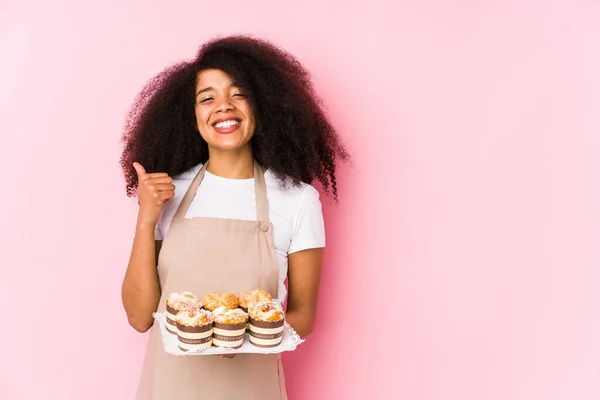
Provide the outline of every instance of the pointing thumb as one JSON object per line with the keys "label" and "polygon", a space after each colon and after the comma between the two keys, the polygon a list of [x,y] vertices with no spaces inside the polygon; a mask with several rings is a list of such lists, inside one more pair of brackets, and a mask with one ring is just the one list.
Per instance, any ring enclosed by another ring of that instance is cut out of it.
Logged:
{"label": "pointing thumb", "polygon": [[133,165],[134,169],[135,169],[138,176],[138,179],[142,177],[142,176],[146,174],[146,170],[144,168],[140,163],[136,162],[134,162]]}

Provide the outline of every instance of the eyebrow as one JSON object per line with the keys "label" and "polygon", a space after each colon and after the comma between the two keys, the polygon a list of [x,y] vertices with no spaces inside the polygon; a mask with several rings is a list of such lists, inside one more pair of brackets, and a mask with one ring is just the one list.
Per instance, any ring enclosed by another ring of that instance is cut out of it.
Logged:
{"label": "eyebrow", "polygon": [[196,93],[196,97],[203,93],[213,90],[213,88],[212,87],[208,87],[206,88],[205,88],[201,90]]}

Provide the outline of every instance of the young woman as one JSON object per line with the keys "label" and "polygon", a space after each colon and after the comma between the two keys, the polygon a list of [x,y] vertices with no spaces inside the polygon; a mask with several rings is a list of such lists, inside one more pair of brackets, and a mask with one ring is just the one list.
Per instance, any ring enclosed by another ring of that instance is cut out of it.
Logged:
{"label": "young woman", "polygon": [[347,159],[347,153],[322,109],[307,72],[293,56],[268,42],[245,36],[233,36],[210,41],[203,45],[194,59],[169,68],[153,79],[141,93],[132,110],[124,136],[125,145],[121,160],[129,196],[138,195],[139,211],[131,256],[122,287],[122,300],[131,326],[141,333],[152,328],[137,396],[138,399],[286,399],[285,383],[279,355],[240,354],[234,357],[202,356],[175,357],[164,352],[159,328],[151,313],[164,310],[166,298],[172,292],[190,291],[201,296],[209,292],[239,293],[261,287],[283,303],[287,299],[286,320],[304,338],[314,327],[325,235],[320,198],[311,183],[317,181],[336,198],[336,161]]}

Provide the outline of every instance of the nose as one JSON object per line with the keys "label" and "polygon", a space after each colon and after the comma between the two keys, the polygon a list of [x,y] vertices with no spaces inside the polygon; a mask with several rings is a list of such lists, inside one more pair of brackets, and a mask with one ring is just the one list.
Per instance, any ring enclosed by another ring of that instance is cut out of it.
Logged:
{"label": "nose", "polygon": [[219,100],[217,104],[216,111],[220,112],[224,112],[234,110],[234,107],[230,100],[227,96],[225,96]]}

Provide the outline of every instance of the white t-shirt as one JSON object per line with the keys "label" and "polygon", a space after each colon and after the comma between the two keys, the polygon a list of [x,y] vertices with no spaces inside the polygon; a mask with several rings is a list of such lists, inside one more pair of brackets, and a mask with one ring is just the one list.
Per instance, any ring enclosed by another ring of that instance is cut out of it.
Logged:
{"label": "white t-shirt", "polygon": [[[325,247],[325,230],[319,194],[313,186],[303,183],[301,187],[290,186],[286,189],[281,189],[271,172],[267,170],[265,177],[270,221],[273,225],[274,245],[279,268],[279,300],[283,302],[287,295],[285,284],[288,268],[288,254],[303,250]],[[257,221],[254,179],[232,179],[215,176],[207,171],[186,215],[187,218],[206,217]],[[166,237],[172,219],[191,182],[203,165],[200,164],[185,172],[172,178],[175,189],[175,197],[164,205],[155,233],[156,240],[161,240]]]}

